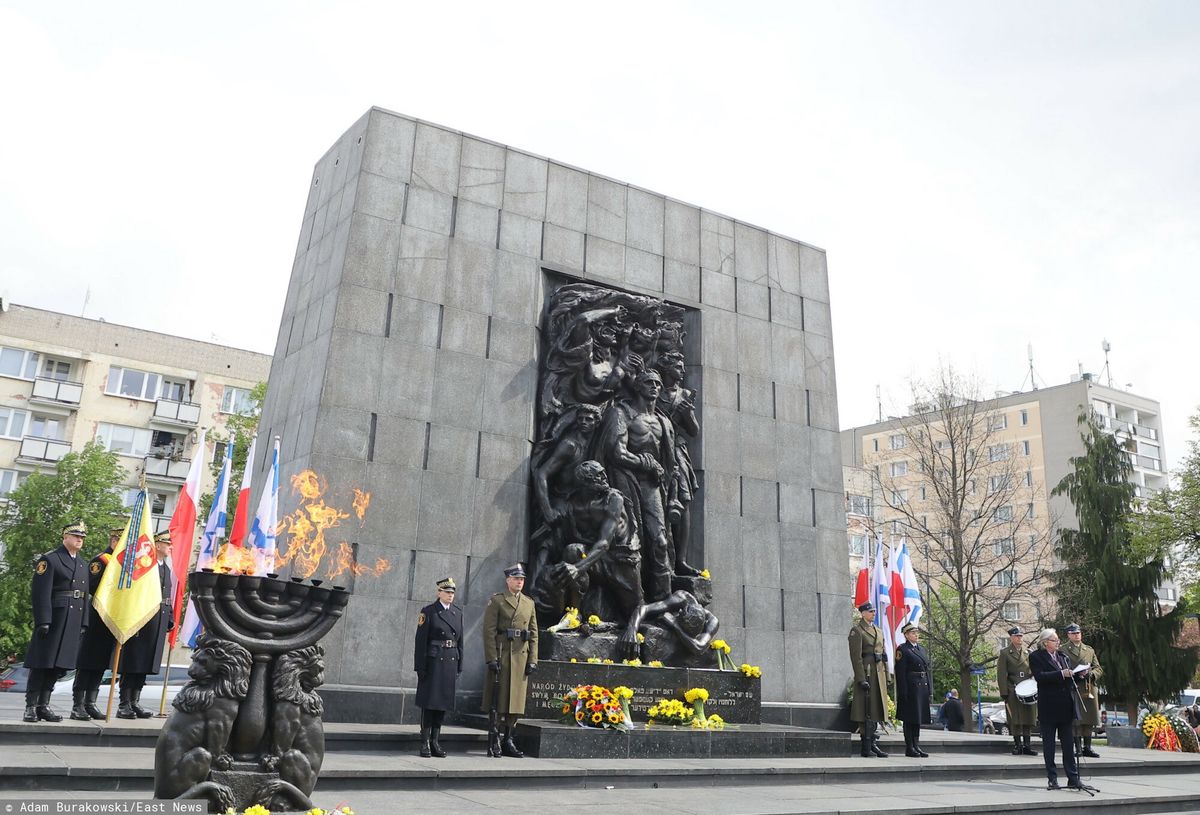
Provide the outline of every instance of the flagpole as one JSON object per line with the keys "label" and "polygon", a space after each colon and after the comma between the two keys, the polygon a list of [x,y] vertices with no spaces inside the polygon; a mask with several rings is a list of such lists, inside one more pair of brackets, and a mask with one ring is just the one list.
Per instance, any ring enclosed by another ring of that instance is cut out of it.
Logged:
{"label": "flagpole", "polygon": [[[166,715],[165,709],[166,707],[167,689],[175,646],[175,643],[171,643],[168,649],[168,655],[164,674],[160,704],[160,708],[157,716],[165,719]],[[170,640],[170,631],[166,639]]]}
{"label": "flagpole", "polygon": [[110,685],[110,691],[107,703],[105,720],[106,724],[111,722],[113,700],[116,693],[117,677],[122,644],[118,639],[115,650]]}

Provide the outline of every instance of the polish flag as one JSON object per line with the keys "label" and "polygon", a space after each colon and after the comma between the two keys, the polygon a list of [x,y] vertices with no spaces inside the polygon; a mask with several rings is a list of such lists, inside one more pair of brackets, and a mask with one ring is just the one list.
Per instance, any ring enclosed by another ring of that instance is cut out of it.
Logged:
{"label": "polish flag", "polygon": [[253,437],[248,451],[233,524],[227,540],[228,545],[234,547],[243,547],[248,527],[248,522],[252,472],[254,464],[256,437]]}
{"label": "polish flag", "polygon": [[890,573],[884,563],[883,556],[884,548],[882,534],[880,534],[876,551],[873,570],[872,587],[873,595],[872,602],[876,610],[875,624],[881,629],[884,640],[884,649],[888,657],[888,671],[894,674],[894,655],[895,643],[891,626],[887,622],[890,605]]}
{"label": "polish flag", "polygon": [[870,577],[871,573],[870,552],[870,537],[865,537],[861,562],[856,581],[854,597],[854,607],[858,607],[870,599]]}
{"label": "polish flag", "polygon": [[193,458],[183,488],[178,497],[177,504],[169,524],[169,530],[172,543],[170,566],[173,583],[172,597],[174,626],[169,634],[171,646],[175,645],[183,603],[183,595],[195,538],[197,510],[199,504],[201,479],[205,468],[205,431],[201,431],[200,437],[193,454]]}

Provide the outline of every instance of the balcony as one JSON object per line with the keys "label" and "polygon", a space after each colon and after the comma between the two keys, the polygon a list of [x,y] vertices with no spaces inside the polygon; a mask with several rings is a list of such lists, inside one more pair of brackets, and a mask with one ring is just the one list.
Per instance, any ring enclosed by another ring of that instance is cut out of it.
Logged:
{"label": "balcony", "polygon": [[199,404],[188,402],[183,402],[162,398],[155,400],[154,414],[151,418],[151,423],[177,428],[183,428],[192,429],[197,427],[199,421],[201,408]]}
{"label": "balcony", "polygon": [[34,380],[32,392],[29,399],[30,404],[36,404],[66,414],[79,408],[83,387],[82,383],[65,381],[43,377],[39,377]]}
{"label": "balcony", "polygon": [[56,463],[71,451],[71,444],[65,441],[28,436],[22,439],[17,461],[36,463]]}
{"label": "balcony", "polygon": [[1146,427],[1141,425],[1135,425],[1135,433],[1140,437],[1155,441],[1158,439],[1157,431],[1153,428]]}
{"label": "balcony", "polygon": [[190,466],[190,459],[174,459],[145,456],[143,470],[147,480],[154,480],[161,483],[174,484],[182,484],[186,479]]}

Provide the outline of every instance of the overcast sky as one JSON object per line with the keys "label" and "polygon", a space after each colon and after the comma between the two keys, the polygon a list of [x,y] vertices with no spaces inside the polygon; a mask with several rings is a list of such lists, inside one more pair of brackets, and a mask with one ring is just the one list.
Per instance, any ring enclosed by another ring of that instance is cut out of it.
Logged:
{"label": "overcast sky", "polygon": [[583,4],[553,3],[88,3],[8,2],[0,16],[0,293],[15,303],[79,314],[92,317],[271,353],[313,165],[338,136],[374,104],[615,177],[802,240],[828,251],[842,427],[872,421],[878,383],[887,412],[907,405],[908,381],[948,361],[997,390],[1028,389],[1026,349],[1031,342],[1040,383],[1059,384],[1082,367],[1099,374],[1108,338],[1114,384],[1162,401],[1168,461],[1177,463],[1188,437],[1186,418],[1200,406],[1195,315],[1200,298],[1200,4],[1192,2],[626,3]]}

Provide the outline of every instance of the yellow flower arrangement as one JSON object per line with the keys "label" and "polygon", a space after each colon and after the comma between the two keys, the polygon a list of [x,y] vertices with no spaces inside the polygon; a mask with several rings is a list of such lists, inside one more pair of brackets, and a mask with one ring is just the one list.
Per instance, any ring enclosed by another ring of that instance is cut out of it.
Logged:
{"label": "yellow flower arrangement", "polygon": [[692,688],[684,694],[685,701],[690,704],[694,704],[698,700],[702,702],[707,701],[709,694],[707,690],[703,688]]}
{"label": "yellow flower arrangement", "polygon": [[615,664],[613,660],[609,658],[606,658],[602,660],[602,664],[610,664],[608,665]]}
{"label": "yellow flower arrangement", "polygon": [[760,666],[753,666],[747,663],[743,663],[740,667],[741,672],[747,677],[758,678],[762,676],[762,672]]}
{"label": "yellow flower arrangement", "polygon": [[255,804],[245,809],[242,815],[271,815],[270,810],[263,806],[258,804]]}
{"label": "yellow flower arrangement", "polygon": [[718,661],[718,670],[736,670],[730,655],[732,648],[724,639],[715,639],[710,642],[710,648],[716,652]]}
{"label": "yellow flower arrangement", "polygon": [[622,697],[617,693],[599,685],[582,685],[574,688],[562,697],[563,712],[562,719],[564,723],[574,722],[580,726],[623,730],[628,729]]}
{"label": "yellow flower arrangement", "polygon": [[603,718],[602,714],[596,711],[591,717],[591,721],[595,724],[599,724],[602,722]]}
{"label": "yellow flower arrangement", "polygon": [[568,630],[577,628],[581,625],[580,616],[578,609],[573,607],[567,607],[561,620],[546,630],[556,633],[563,630]]}
{"label": "yellow flower arrangement", "polygon": [[689,725],[695,716],[695,711],[690,707],[686,706],[680,701],[676,699],[661,699],[649,709],[648,715],[651,722],[675,725]]}
{"label": "yellow flower arrangement", "polygon": [[659,660],[651,660],[647,665],[652,668],[663,668],[663,663]]}
{"label": "yellow flower arrangement", "polygon": [[626,686],[618,686],[612,689],[613,694],[618,698],[622,698],[627,700],[632,698],[634,694],[633,690]]}
{"label": "yellow flower arrangement", "polygon": [[588,617],[587,621],[589,625],[594,626],[601,625],[602,621],[597,615],[593,614]]}
{"label": "yellow flower arrangement", "polygon": [[645,643],[645,637],[643,633],[637,632],[636,636],[638,644]]}
{"label": "yellow flower arrangement", "polygon": [[711,579],[710,571],[706,568],[700,572],[700,577],[704,579]]}
{"label": "yellow flower arrangement", "polygon": [[728,655],[731,651],[731,647],[722,639],[715,639],[710,644],[710,648],[714,650],[720,651]]}
{"label": "yellow flower arrangement", "polygon": [[709,729],[713,729],[722,730],[726,726],[724,721],[718,714],[711,714],[708,718],[707,723]]}
{"label": "yellow flower arrangement", "polygon": [[628,666],[635,667],[640,667],[642,664],[641,660],[637,658],[629,659],[623,660],[623,664]]}
{"label": "yellow flower arrangement", "polygon": [[575,658],[571,658],[570,661],[572,663],[577,663],[577,659]]}
{"label": "yellow flower arrangement", "polygon": [[603,661],[598,657],[590,657],[585,661],[592,664],[599,664]]}

